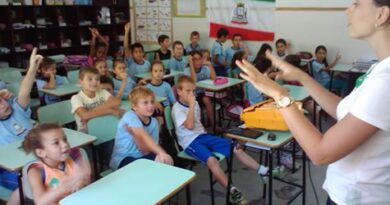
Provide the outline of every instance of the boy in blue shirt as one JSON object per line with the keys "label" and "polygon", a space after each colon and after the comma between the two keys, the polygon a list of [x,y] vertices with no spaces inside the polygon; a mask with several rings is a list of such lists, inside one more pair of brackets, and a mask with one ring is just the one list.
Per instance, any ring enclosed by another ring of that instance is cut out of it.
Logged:
{"label": "boy in blue shirt", "polygon": [[[30,100],[30,94],[38,68],[43,58],[41,55],[37,55],[37,48],[34,48],[30,57],[29,66],[27,73],[21,83],[19,92],[16,98],[11,97],[10,93],[6,89],[0,90],[0,128],[1,132],[0,137],[0,146],[14,142],[18,140],[23,140],[26,136],[29,130],[33,127],[30,119],[31,115],[31,111],[29,106]],[[9,204],[19,204],[20,202],[19,191],[17,190],[18,184],[18,176],[15,172],[10,172],[0,168],[0,186],[6,187],[7,189],[16,190],[11,195],[8,201]]]}
{"label": "boy in blue shirt", "polygon": [[114,94],[116,98],[124,100],[127,100],[130,92],[136,84],[132,79],[132,78],[128,76],[127,71],[127,67],[124,61],[122,60],[118,59],[114,61],[113,68],[114,77],[112,78],[114,86]]}
{"label": "boy in blue shirt", "polygon": [[175,41],[172,46],[173,50],[173,53],[172,57],[169,61],[168,65],[168,69],[172,70],[179,71],[183,72],[184,70],[188,65],[188,59],[187,61],[184,57],[183,59],[183,51],[184,53],[183,47],[183,43],[180,41]]}
{"label": "boy in blue shirt", "polygon": [[[210,79],[215,81],[216,75],[215,71],[210,61],[203,61],[202,55],[200,51],[193,51],[189,57],[189,61],[190,67],[184,71],[184,75],[190,76],[193,80],[195,82]],[[205,106],[207,115],[208,123],[209,121],[209,126],[213,127],[215,122],[214,117],[214,111],[212,103],[210,97],[206,96],[204,90],[200,88],[196,88],[196,90],[195,94],[198,102]],[[222,131],[222,127],[216,126],[216,130],[218,131]]]}
{"label": "boy in blue shirt", "polygon": [[227,48],[226,51],[226,61],[230,64],[231,64],[234,54],[239,51],[244,51],[247,56],[248,54],[248,49],[243,45],[242,36],[241,34],[235,33],[232,37],[232,46]]}
{"label": "boy in blue shirt", "polygon": [[[218,152],[229,158],[232,140],[230,140],[213,135],[207,133],[201,122],[201,111],[194,94],[196,87],[195,83],[192,78],[185,76],[181,76],[178,81],[177,86],[177,90],[179,98],[172,108],[172,119],[175,126],[175,131],[180,145],[186,153],[199,160],[209,168],[219,183],[225,188],[227,187],[228,180],[217,159],[213,152]],[[251,169],[258,172],[260,175],[264,175],[268,173],[268,167],[260,165],[252,158],[236,145],[234,149],[234,156],[245,165]],[[236,204],[245,204],[246,201],[240,191],[234,186],[232,186],[230,192],[232,197],[231,201]]]}
{"label": "boy in blue shirt", "polygon": [[226,67],[228,66],[228,62],[226,60],[226,56],[223,47],[223,43],[225,43],[227,39],[229,32],[224,28],[220,28],[217,33],[217,38],[215,42],[213,44],[211,52],[212,63],[215,69],[217,76],[227,76]]}
{"label": "boy in blue shirt", "polygon": [[[40,64],[38,80],[37,78],[36,83],[38,90],[45,89],[54,89],[58,86],[61,85],[68,84],[68,80],[64,77],[59,75],[56,75],[57,70],[56,69],[56,62],[53,60],[49,58],[44,58]],[[50,104],[61,101],[61,98],[52,95],[46,94],[40,91],[39,96],[44,99],[43,100],[45,104]]]}
{"label": "boy in blue shirt", "polygon": [[150,62],[144,59],[144,48],[142,44],[140,43],[133,43],[129,49],[129,45],[130,25],[130,22],[125,25],[124,50],[125,56],[125,57],[127,61],[128,68],[127,72],[130,77],[135,81],[138,79],[134,76],[137,74],[149,72],[150,68]]}
{"label": "boy in blue shirt", "polygon": [[118,124],[114,147],[110,165],[114,169],[118,169],[138,159],[143,158],[157,161],[163,163],[172,165],[174,160],[158,145],[159,139],[159,126],[157,121],[155,118],[151,117],[155,108],[155,95],[150,89],[141,86],[133,89],[131,92],[129,97],[132,104],[132,110],[127,112],[121,119]]}
{"label": "boy in blue shirt", "polygon": [[201,50],[202,48],[200,44],[199,43],[200,39],[200,35],[198,31],[192,31],[190,37],[191,44],[190,42],[185,48],[185,52],[187,55],[192,51],[197,50]]}

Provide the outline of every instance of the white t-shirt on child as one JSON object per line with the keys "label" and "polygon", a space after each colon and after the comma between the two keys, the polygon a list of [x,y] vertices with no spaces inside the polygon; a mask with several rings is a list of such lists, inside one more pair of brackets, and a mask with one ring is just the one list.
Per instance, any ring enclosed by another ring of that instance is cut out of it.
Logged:
{"label": "white t-shirt on child", "polygon": [[196,103],[194,109],[195,114],[194,115],[195,120],[194,121],[194,128],[191,130],[185,128],[184,123],[186,121],[188,114],[189,111],[189,107],[179,101],[177,101],[174,105],[172,109],[172,119],[175,126],[175,130],[178,140],[178,142],[183,149],[186,149],[191,143],[196,138],[200,135],[206,133],[205,129],[201,123],[201,111],[199,106],[197,102]]}
{"label": "white t-shirt on child", "polygon": [[78,131],[87,133],[87,123],[82,121],[81,120],[79,116],[75,113],[78,108],[83,107],[88,111],[106,102],[111,95],[109,92],[103,89],[99,89],[96,93],[94,98],[91,98],[86,95],[83,91],[81,91],[77,94],[72,96],[71,100],[72,110],[71,110],[75,117],[76,122]]}
{"label": "white t-shirt on child", "polygon": [[328,193],[331,199],[336,203],[340,205],[353,204],[390,204],[390,97],[389,92],[390,72],[390,56],[388,58],[377,64],[359,87],[354,89],[352,93],[342,100],[337,107],[337,118],[339,122],[342,119],[349,113],[358,118],[380,129],[363,144],[351,153],[339,160],[329,165],[323,187]]}

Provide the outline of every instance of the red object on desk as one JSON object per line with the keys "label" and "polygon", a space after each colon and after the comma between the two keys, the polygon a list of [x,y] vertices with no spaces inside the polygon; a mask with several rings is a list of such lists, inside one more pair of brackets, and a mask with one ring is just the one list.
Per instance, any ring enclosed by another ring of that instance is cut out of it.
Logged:
{"label": "red object on desk", "polygon": [[220,85],[228,83],[228,79],[224,77],[217,77],[214,81],[214,85]]}

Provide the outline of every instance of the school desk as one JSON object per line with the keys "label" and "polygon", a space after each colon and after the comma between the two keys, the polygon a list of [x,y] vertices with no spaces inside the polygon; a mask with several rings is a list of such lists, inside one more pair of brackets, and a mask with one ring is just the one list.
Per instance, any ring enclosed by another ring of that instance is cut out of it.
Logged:
{"label": "school desk", "polygon": [[57,86],[56,87],[55,89],[40,89],[43,93],[51,95],[58,97],[62,97],[71,95],[79,92],[81,89],[80,85],[76,84],[65,84]]}
{"label": "school desk", "polygon": [[10,67],[6,67],[4,68],[0,68],[0,74],[5,72],[14,71],[18,71],[22,73],[26,72],[27,70],[22,68]]}
{"label": "school desk", "polygon": [[139,159],[114,172],[103,178],[66,197],[60,201],[60,205],[82,205],[86,204],[101,205],[111,204],[120,205],[127,205],[131,204],[144,205],[148,205],[161,204],[167,200],[190,183],[195,177],[195,173],[191,171],[153,161],[144,159]]}
{"label": "school desk", "polygon": [[[283,132],[281,131],[272,131],[260,130],[264,133],[256,139],[249,138],[244,136],[237,135],[235,134],[225,133],[224,136],[233,140],[233,141],[237,141],[244,142],[245,146],[260,150],[265,150],[267,153],[268,165],[269,169],[268,182],[268,204],[272,204],[273,190],[272,191],[273,183],[273,179],[277,180],[284,183],[291,185],[300,189],[286,204],[289,204],[297,198],[302,193],[302,204],[305,205],[306,185],[306,168],[305,155],[303,151],[302,168],[302,184],[298,184],[293,182],[289,182],[280,178],[276,177],[272,177],[273,163],[273,153],[281,148],[288,143],[291,142],[293,143],[293,148],[292,152],[293,156],[293,172],[295,172],[295,160],[296,144],[294,141],[292,134],[288,131]],[[228,190],[230,190],[231,183],[232,179],[233,153],[234,143],[232,143],[231,150],[230,160],[228,162]],[[268,140],[268,133],[272,133],[276,135],[276,139],[273,141]],[[229,196],[231,194],[227,190],[227,195],[226,198],[228,203]],[[266,190],[264,188],[263,197],[264,199]],[[239,127],[245,128],[245,126],[243,125]]]}
{"label": "school desk", "polygon": [[227,83],[219,85],[214,85],[214,81],[210,79],[200,81],[196,83],[197,88],[201,88],[208,91],[212,91],[214,96],[213,97],[213,103],[214,117],[213,115],[214,121],[214,125],[213,130],[215,134],[216,130],[216,95],[217,93],[237,85],[241,84],[245,82],[245,80],[233,78],[228,78],[227,76],[228,81]]}

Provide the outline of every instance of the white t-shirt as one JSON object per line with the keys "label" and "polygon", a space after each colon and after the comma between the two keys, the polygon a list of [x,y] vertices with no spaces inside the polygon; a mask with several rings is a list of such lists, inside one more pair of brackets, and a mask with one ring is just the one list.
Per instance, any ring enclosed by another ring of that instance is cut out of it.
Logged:
{"label": "white t-shirt", "polygon": [[190,145],[192,141],[198,137],[200,135],[206,133],[205,129],[201,123],[201,111],[197,101],[194,108],[195,110],[194,118],[195,116],[194,124],[194,128],[191,130],[185,128],[184,123],[186,121],[188,114],[189,110],[188,106],[184,104],[179,101],[177,101],[174,105],[172,109],[172,119],[175,126],[175,130],[178,140],[179,143],[182,148],[185,149]]}
{"label": "white t-shirt", "polygon": [[359,87],[354,89],[353,92],[340,102],[337,108],[337,117],[338,121],[345,117],[348,112],[361,120],[366,122],[380,129],[377,133],[372,136],[363,144],[351,153],[339,160],[329,165],[323,187],[328,193],[331,199],[336,203],[340,205],[373,204],[390,204],[390,97],[389,93],[390,71],[390,57],[377,64]]}
{"label": "white t-shirt", "polygon": [[81,107],[84,107],[87,111],[97,107],[107,101],[111,94],[107,91],[103,89],[99,89],[96,93],[94,98],[91,98],[86,95],[83,91],[81,91],[77,94],[72,96],[71,101],[72,109],[72,113],[74,114],[77,126],[78,131],[87,133],[87,123],[81,121],[80,117],[76,114],[76,110]]}

